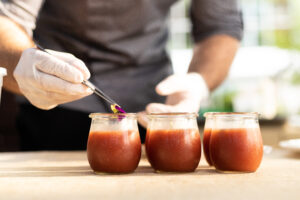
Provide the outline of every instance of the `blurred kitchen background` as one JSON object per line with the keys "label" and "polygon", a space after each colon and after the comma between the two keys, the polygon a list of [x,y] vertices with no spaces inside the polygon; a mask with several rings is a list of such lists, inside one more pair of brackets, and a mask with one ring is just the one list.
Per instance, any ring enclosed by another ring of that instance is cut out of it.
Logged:
{"label": "blurred kitchen background", "polygon": [[[203,103],[199,113],[201,117],[204,112],[210,111],[259,112],[261,115],[261,125],[268,128],[264,131],[263,137],[268,137],[268,132],[273,135],[267,139],[265,138],[266,143],[275,144],[284,139],[300,137],[300,1],[294,0],[240,0],[240,6],[243,12],[244,24],[244,36],[241,47],[233,63],[231,70],[227,79],[219,88],[212,93],[210,98]],[[190,35],[189,6],[191,1],[183,0],[174,5],[171,11],[170,26],[171,33],[168,47],[171,55],[174,67],[175,73],[182,73],[186,71],[192,55],[192,41]],[[273,136],[277,133],[277,137]]]}
{"label": "blurred kitchen background", "polygon": [[[254,111],[261,113],[261,124],[266,128],[263,135],[265,143],[276,144],[282,139],[300,137],[300,1],[296,0],[240,0],[240,6],[243,11],[244,25],[244,37],[242,42],[242,46],[237,55],[227,79],[219,88],[212,93],[210,98],[203,102],[200,115],[208,111],[225,111],[248,112]],[[168,48],[171,55],[175,73],[182,73],[186,71],[191,59],[192,51],[192,40],[190,34],[191,27],[189,19],[189,10],[190,0],[179,0],[172,8],[170,15],[170,37]],[[4,91],[0,113],[0,150],[17,150],[17,134],[13,122],[17,108],[14,103],[13,96]],[[274,134],[279,136],[274,138]]]}

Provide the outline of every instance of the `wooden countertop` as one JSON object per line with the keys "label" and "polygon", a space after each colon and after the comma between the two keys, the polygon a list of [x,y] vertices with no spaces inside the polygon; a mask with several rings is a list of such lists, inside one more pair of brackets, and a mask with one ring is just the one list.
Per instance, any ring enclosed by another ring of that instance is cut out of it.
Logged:
{"label": "wooden countertop", "polygon": [[230,200],[235,199],[300,199],[300,154],[293,154],[279,149],[275,149],[269,154],[264,156],[262,164],[256,173],[243,173],[227,174],[216,172],[213,168],[209,168],[206,163],[203,154],[199,166],[195,173],[180,174],[154,173],[152,169],[145,158],[142,159],[136,172],[132,174],[118,175],[95,175],[89,167],[86,157],[86,153],[81,151],[77,152],[44,152],[10,153],[0,153],[0,199],[10,200],[13,199],[23,199],[21,200],[34,199],[70,199],[74,200],[79,199],[165,199],[226,199]]}

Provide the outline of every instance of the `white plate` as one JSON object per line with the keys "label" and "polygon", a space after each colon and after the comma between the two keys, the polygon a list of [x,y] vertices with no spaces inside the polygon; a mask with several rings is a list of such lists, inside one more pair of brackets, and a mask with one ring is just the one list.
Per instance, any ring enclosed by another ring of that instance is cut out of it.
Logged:
{"label": "white plate", "polygon": [[288,140],[282,141],[280,142],[279,145],[281,148],[297,152],[300,152],[300,139],[290,139],[292,140]]}

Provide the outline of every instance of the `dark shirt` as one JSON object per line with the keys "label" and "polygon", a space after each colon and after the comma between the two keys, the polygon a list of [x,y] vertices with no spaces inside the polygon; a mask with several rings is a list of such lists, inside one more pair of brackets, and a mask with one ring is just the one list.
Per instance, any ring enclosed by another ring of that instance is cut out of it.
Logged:
{"label": "dark shirt", "polygon": [[[123,107],[127,112],[137,112],[143,110],[149,102],[163,102],[164,98],[155,94],[155,86],[163,79],[172,73],[171,63],[166,50],[166,45],[168,37],[168,28],[167,21],[170,8],[176,0],[51,0],[10,0],[1,0],[0,5],[0,13],[9,17],[24,27],[28,34],[33,36],[36,41],[46,48],[71,53],[85,62],[91,73],[91,81],[104,91]],[[215,34],[226,34],[241,40],[243,27],[241,13],[238,7],[237,0],[192,0],[191,9],[192,35],[196,43]],[[95,94],[80,100],[61,105],[63,107],[88,112],[99,112],[108,111],[105,105]]]}

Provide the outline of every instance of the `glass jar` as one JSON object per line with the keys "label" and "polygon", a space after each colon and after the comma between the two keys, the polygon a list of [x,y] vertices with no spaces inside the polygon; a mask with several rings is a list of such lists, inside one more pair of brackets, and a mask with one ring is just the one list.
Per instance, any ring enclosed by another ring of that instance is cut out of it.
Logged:
{"label": "glass jar", "polygon": [[95,113],[90,114],[90,118],[92,118],[91,126],[89,135],[87,147],[87,155],[89,163],[92,169],[97,173],[126,173],[133,172],[137,167],[140,160],[141,154],[141,143],[137,123],[137,118],[136,114],[129,113],[123,114],[113,114]]}
{"label": "glass jar", "polygon": [[211,166],[213,165],[210,157],[209,148],[211,132],[212,127],[213,123],[213,118],[214,112],[207,112],[204,114],[205,120],[205,122],[203,134],[203,147],[205,158],[210,167]]}
{"label": "glass jar", "polygon": [[149,121],[148,124],[145,144],[147,157],[151,165],[156,171],[175,172],[191,172],[195,170],[199,164],[201,153],[201,142],[196,117],[197,119],[197,113],[156,113],[154,114],[149,114],[148,117]]}
{"label": "glass jar", "polygon": [[234,171],[251,172],[255,172],[259,166],[261,162],[263,154],[263,144],[259,125],[258,120],[258,113],[215,113],[213,116],[213,124],[211,132],[210,143],[209,147],[210,155],[211,160],[216,169],[222,171]]}

